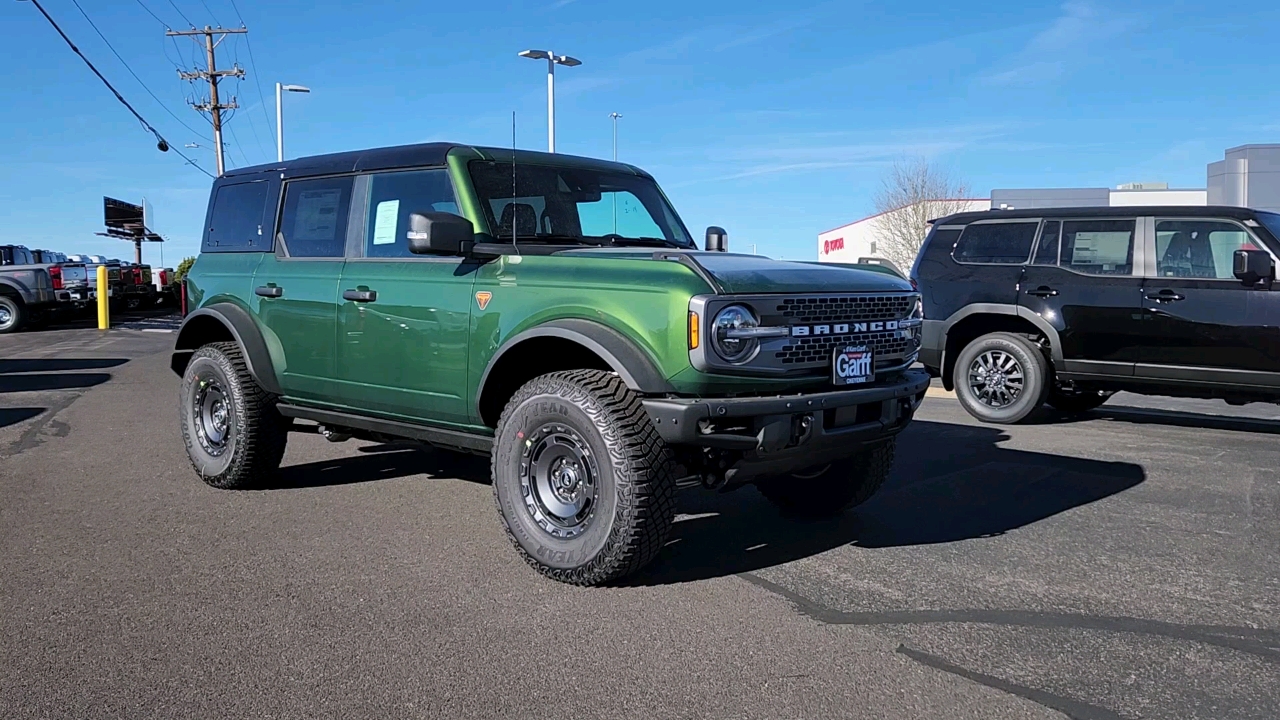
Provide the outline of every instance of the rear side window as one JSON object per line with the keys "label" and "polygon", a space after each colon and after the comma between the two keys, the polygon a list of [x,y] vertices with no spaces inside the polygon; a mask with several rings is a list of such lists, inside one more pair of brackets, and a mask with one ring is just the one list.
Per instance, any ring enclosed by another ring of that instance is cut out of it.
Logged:
{"label": "rear side window", "polygon": [[967,263],[1000,264],[1021,264],[1027,262],[1040,221],[1022,222],[979,223],[970,225],[963,231],[953,251],[953,256],[958,262]]}
{"label": "rear side window", "polygon": [[1060,237],[1060,221],[1047,221],[1042,228],[1034,259],[1034,265],[1057,265],[1059,257]]}
{"label": "rear side window", "polygon": [[1066,220],[1062,222],[1060,266],[1076,272],[1095,275],[1131,275],[1136,221],[1132,219],[1119,220]]}
{"label": "rear side window", "polygon": [[353,183],[353,178],[349,176],[289,182],[286,186],[284,207],[279,228],[289,257],[339,258],[344,256],[349,212]]}
{"label": "rear side window", "polygon": [[269,183],[265,181],[221,185],[216,192],[211,210],[205,245],[205,250],[258,251],[269,250],[272,244],[269,229],[263,226],[268,198]]}

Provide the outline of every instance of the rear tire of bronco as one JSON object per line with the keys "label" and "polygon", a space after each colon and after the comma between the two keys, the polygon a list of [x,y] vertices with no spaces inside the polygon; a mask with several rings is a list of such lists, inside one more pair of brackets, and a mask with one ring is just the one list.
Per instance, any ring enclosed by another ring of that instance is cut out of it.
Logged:
{"label": "rear tire of bronco", "polygon": [[651,561],[663,546],[674,521],[676,481],[673,451],[662,441],[637,396],[615,375],[599,370],[573,370],[541,375],[520,388],[507,404],[497,425],[491,462],[495,502],[509,539],[530,566],[551,579],[577,585],[599,585],[633,573]]}
{"label": "rear tire of bronco", "polygon": [[959,353],[953,370],[955,392],[962,406],[974,417],[984,422],[998,424],[1014,424],[1022,421],[1043,404],[1048,391],[1048,365],[1044,353],[1025,336],[1002,332],[982,336],[974,340]]}
{"label": "rear tire of bronco", "polygon": [[1114,393],[1106,391],[1092,390],[1083,390],[1068,392],[1055,388],[1049,392],[1046,402],[1055,409],[1067,413],[1079,413],[1094,409],[1105,403]]}
{"label": "rear tire of bronco", "polygon": [[0,334],[16,332],[24,326],[25,308],[21,301],[7,295],[0,295]]}
{"label": "rear tire of bronco", "polygon": [[785,514],[808,518],[833,517],[868,500],[881,486],[888,476],[893,464],[896,442],[896,437],[867,449],[849,459],[807,472],[801,472],[757,482],[758,491]]}
{"label": "rear tire of bronco", "polygon": [[279,469],[287,441],[287,425],[276,409],[274,398],[257,384],[249,372],[238,344],[229,341],[204,345],[192,355],[182,377],[180,400],[180,421],[183,440],[193,467],[205,483],[220,489],[241,489],[259,486]]}

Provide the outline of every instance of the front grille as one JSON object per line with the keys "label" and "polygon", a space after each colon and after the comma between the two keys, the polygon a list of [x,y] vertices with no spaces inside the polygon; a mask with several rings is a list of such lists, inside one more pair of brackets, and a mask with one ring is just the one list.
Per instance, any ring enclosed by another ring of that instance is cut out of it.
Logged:
{"label": "front grille", "polygon": [[901,365],[906,356],[918,349],[919,341],[915,330],[894,330],[882,332],[796,338],[791,338],[788,344],[776,352],[775,356],[782,364],[790,366],[822,365],[829,364],[837,347],[866,345],[873,350],[877,368]]}
{"label": "front grille", "polygon": [[906,318],[912,310],[917,296],[908,294],[868,295],[786,298],[777,304],[776,313],[795,322],[830,322],[894,320]]}

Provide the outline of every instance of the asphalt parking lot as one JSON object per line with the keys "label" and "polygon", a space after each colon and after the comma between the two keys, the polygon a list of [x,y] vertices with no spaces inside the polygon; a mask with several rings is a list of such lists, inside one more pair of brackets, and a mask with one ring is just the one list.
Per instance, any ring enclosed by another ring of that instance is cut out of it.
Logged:
{"label": "asphalt parking lot", "polygon": [[171,321],[161,317],[107,333],[76,327],[0,338],[0,717],[314,717],[1119,718],[1277,718],[1280,709],[1280,408],[1122,396],[1084,416],[1045,415],[1035,424],[1010,428],[978,425],[944,394],[933,392],[901,440],[893,479],[873,500],[837,521],[803,524],[783,519],[751,489],[725,495],[688,492],[671,541],[653,567],[621,587],[578,589],[542,580],[517,558],[500,530],[482,458],[293,435],[277,487],[235,493],[206,488],[190,470],[175,426],[177,378],[167,368]]}

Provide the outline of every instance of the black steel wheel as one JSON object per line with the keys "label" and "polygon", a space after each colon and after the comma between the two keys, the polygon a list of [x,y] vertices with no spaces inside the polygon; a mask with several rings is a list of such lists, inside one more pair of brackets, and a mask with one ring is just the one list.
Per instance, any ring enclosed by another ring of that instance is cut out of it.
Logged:
{"label": "black steel wheel", "polygon": [[673,453],[658,435],[637,396],[616,375],[595,369],[551,373],[528,382],[508,402],[496,429],[491,462],[495,502],[511,543],[530,566],[553,580],[580,585],[599,585],[633,573],[653,559],[662,547],[674,521],[676,481]]}
{"label": "black steel wheel", "polygon": [[274,398],[259,387],[249,372],[238,345],[232,341],[205,345],[193,354],[183,374],[180,397],[180,420],[183,439],[193,468],[208,485],[224,489],[246,488],[260,485],[280,467],[287,439],[287,425],[276,409]]}
{"label": "black steel wheel", "polygon": [[977,419],[990,423],[1013,424],[1023,421],[1043,403],[1048,389],[1048,363],[1043,351],[1025,336],[1001,332],[981,336],[970,343],[958,354],[953,372],[956,395],[963,407]]}

